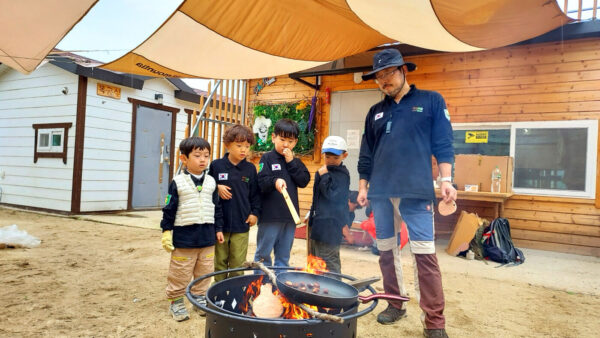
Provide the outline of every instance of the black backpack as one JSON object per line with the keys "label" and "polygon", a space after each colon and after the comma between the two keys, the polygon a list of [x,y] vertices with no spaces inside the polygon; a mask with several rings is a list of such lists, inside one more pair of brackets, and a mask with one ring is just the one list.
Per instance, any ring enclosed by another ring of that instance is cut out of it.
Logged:
{"label": "black backpack", "polygon": [[492,222],[484,231],[482,239],[483,253],[485,258],[497,262],[502,263],[502,265],[509,264],[519,265],[525,261],[525,257],[522,251],[514,247],[511,236],[509,223],[507,219],[503,218],[495,218]]}

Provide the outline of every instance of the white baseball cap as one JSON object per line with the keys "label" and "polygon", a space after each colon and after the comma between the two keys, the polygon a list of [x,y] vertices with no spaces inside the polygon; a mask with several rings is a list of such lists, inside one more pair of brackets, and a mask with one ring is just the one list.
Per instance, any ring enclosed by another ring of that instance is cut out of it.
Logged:
{"label": "white baseball cap", "polygon": [[335,154],[336,155],[340,155],[347,151],[347,144],[344,138],[343,138],[339,136],[328,136],[324,141],[322,147],[322,153],[326,153],[326,152]]}

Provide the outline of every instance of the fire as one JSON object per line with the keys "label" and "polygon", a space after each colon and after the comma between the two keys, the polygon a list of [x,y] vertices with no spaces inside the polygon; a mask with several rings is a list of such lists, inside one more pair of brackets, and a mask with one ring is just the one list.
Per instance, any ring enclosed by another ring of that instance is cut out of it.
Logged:
{"label": "fire", "polygon": [[325,261],[321,258],[316,256],[310,255],[308,255],[307,260],[306,268],[302,270],[309,273],[318,274],[323,274],[323,272],[325,272],[330,271],[326,268],[326,264]]}
{"label": "fire", "polygon": [[[307,312],[294,303],[289,301],[279,290],[276,290],[272,293],[279,298],[284,308],[283,318],[288,319],[307,319],[312,317]],[[260,294],[260,289],[264,276],[261,276],[248,285],[242,304],[240,306],[243,313],[248,313],[252,300]],[[323,274],[323,272],[327,272],[326,264],[324,260],[317,256],[309,255],[307,258],[307,262],[306,267],[302,271],[315,274]],[[315,311],[319,311],[317,307],[311,305],[303,304]]]}
{"label": "fire", "polygon": [[251,300],[257,297],[260,293],[260,287],[261,287],[264,276],[261,276],[249,284],[244,295],[242,303],[240,305],[240,309],[241,309],[243,313],[248,313],[250,309],[249,308],[251,304]]}

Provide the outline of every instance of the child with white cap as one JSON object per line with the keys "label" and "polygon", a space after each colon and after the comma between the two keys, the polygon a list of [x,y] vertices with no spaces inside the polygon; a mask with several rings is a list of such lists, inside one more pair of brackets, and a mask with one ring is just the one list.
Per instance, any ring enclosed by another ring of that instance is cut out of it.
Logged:
{"label": "child with white cap", "polygon": [[322,258],[326,263],[327,269],[332,272],[341,273],[341,265],[339,252],[342,239],[342,229],[348,222],[348,200],[350,180],[349,172],[342,162],[348,155],[346,141],[340,136],[329,136],[323,141],[322,152],[325,156],[325,164],[316,172],[313,190],[313,200],[309,220],[311,248],[311,254]]}

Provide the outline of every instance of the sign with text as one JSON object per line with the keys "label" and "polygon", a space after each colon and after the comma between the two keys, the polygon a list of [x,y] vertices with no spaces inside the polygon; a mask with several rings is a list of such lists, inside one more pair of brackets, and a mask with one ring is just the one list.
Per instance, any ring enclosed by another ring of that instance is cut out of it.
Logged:
{"label": "sign with text", "polygon": [[488,131],[483,131],[479,130],[477,131],[466,131],[465,134],[465,143],[488,143]]}
{"label": "sign with text", "polygon": [[106,84],[101,83],[97,83],[97,95],[101,96],[110,97],[116,99],[120,99],[121,97],[121,88],[115,86],[111,86]]}

